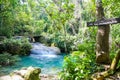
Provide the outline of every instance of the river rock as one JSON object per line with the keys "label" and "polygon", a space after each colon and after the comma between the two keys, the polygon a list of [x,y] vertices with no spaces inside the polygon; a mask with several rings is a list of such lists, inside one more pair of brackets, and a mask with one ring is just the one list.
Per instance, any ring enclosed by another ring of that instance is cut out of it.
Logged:
{"label": "river rock", "polygon": [[59,55],[61,52],[59,48],[57,47],[49,47],[54,53],[55,54]]}
{"label": "river rock", "polygon": [[10,76],[7,76],[0,78],[0,80],[40,80],[39,73],[40,75],[41,69],[39,68],[27,67],[29,68],[20,69],[22,70],[17,70],[11,73]]}

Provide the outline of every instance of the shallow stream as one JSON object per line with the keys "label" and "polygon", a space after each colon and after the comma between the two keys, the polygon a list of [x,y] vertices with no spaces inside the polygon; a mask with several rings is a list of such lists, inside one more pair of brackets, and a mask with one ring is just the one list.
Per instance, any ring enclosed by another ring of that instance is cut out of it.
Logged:
{"label": "shallow stream", "polygon": [[12,66],[5,67],[1,69],[0,68],[0,73],[10,73],[12,71],[17,69],[17,70],[22,68],[23,67],[27,67],[31,66],[36,67],[40,67],[42,71],[41,73],[44,74],[56,74],[61,71],[64,57],[65,56],[67,55],[62,53],[59,55],[55,54],[54,50],[49,50],[49,47],[44,46],[44,45],[39,43],[35,43],[34,45],[33,43],[33,48],[31,52],[30,56],[25,56],[23,57],[22,55],[21,59],[16,65]]}

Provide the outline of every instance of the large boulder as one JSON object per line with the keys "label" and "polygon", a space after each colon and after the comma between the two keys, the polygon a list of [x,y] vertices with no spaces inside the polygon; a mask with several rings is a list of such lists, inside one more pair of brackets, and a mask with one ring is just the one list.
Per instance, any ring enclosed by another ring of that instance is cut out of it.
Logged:
{"label": "large boulder", "polygon": [[11,80],[40,80],[39,73],[40,75],[41,69],[39,68],[27,67],[29,68],[24,68],[20,70],[15,71],[12,73],[11,73],[10,77],[11,75]]}
{"label": "large boulder", "polygon": [[49,47],[50,49],[53,53],[58,55],[62,53],[61,52],[59,48],[57,47]]}

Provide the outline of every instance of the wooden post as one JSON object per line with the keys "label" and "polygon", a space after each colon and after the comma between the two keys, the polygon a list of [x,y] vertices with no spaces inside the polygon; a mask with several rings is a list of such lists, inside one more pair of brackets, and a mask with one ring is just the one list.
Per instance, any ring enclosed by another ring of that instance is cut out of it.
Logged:
{"label": "wooden post", "polygon": [[100,26],[112,24],[116,24],[120,23],[120,18],[112,18],[108,19],[104,19],[93,22],[87,22],[87,25],[88,27],[93,26]]}
{"label": "wooden post", "polygon": [[98,63],[102,63],[109,64],[110,63],[109,52],[109,38],[110,26],[108,25],[113,24],[115,24],[120,23],[120,18],[116,18],[104,19],[104,12],[102,6],[102,1],[100,0],[96,0],[96,5],[97,9],[96,7],[97,15],[97,21],[93,22],[87,22],[87,25],[88,27],[93,26],[98,26],[98,30],[96,40],[96,62]]}
{"label": "wooden post", "polygon": [[[106,64],[110,64],[109,51],[109,35],[110,29],[109,25],[101,25],[103,26],[98,26],[98,30],[96,40],[96,62],[99,63]],[[104,13],[102,5],[102,0],[96,0],[96,6],[97,16],[97,20],[105,19],[104,18]]]}

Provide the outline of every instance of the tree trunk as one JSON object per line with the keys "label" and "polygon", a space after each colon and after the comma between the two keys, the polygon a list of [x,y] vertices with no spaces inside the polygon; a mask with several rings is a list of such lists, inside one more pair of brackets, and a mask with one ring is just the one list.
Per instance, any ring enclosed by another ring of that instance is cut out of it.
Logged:
{"label": "tree trunk", "polygon": [[119,62],[120,58],[120,51],[119,49],[116,55],[111,64],[111,65],[110,69],[114,71],[115,71]]}
{"label": "tree trunk", "polygon": [[75,26],[74,27],[77,33],[78,33],[81,27],[82,27],[82,23],[80,22],[82,22],[82,18],[81,15],[82,9],[80,4],[82,3],[82,0],[72,0],[75,5],[74,11],[75,23],[74,21]]}
{"label": "tree trunk", "polygon": [[[98,29],[96,40],[96,62],[102,64],[100,63],[105,64],[110,64],[109,51],[109,35],[110,29],[109,25],[102,25],[104,26],[99,26]],[[102,0],[96,0],[96,6],[97,16],[97,20],[105,19],[104,18],[104,13],[102,5]]]}
{"label": "tree trunk", "polygon": [[77,34],[75,29],[72,23],[71,26],[72,32],[75,36]]}
{"label": "tree trunk", "polygon": [[63,30],[64,38],[64,42],[65,52],[68,52],[67,47],[67,38],[66,40],[67,36],[66,25],[63,24]]}

